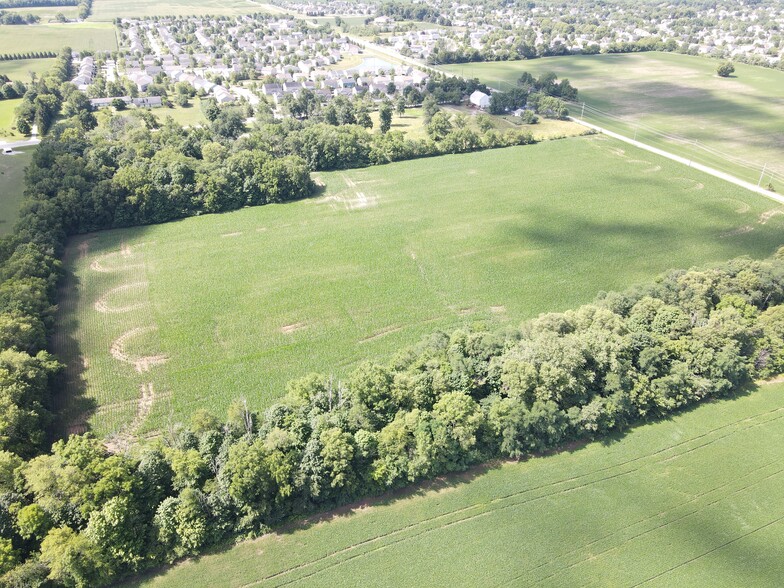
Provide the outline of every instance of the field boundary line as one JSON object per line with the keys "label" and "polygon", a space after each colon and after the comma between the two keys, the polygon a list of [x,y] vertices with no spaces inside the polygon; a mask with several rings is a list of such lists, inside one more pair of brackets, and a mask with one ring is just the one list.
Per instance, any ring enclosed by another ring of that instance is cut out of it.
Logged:
{"label": "field boundary line", "polygon": [[685,165],[731,183],[768,198],[780,204],[784,204],[784,197],[768,190],[724,172],[672,153],[646,144],[618,133],[573,117],[567,117],[571,121],[631,145]]}

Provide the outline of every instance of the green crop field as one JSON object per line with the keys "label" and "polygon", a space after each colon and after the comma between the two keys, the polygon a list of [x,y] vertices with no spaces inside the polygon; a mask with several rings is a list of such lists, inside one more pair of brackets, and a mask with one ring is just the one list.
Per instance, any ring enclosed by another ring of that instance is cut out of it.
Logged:
{"label": "green crop field", "polygon": [[33,51],[58,51],[65,46],[70,46],[73,50],[112,51],[117,50],[117,42],[113,25],[106,23],[70,23],[66,24],[12,25],[0,25],[0,54]]}
{"label": "green crop field", "polygon": [[[452,65],[441,68],[468,77],[476,77],[493,86],[503,88],[515,83],[524,70],[536,75],[550,71],[567,78],[580,90],[580,100],[587,102],[585,120],[638,139],[655,146],[734,174],[757,184],[764,165],[767,172],[762,185],[771,182],[778,191],[784,190],[784,78],[784,72],[737,63],[734,77],[724,79],[716,75],[717,60],[666,53],[610,55],[558,57],[526,61]],[[572,108],[572,115],[580,117],[580,106]]]}
{"label": "green crop field", "polygon": [[408,490],[401,496],[387,496],[293,524],[273,534],[182,564],[133,583],[137,587],[158,588],[196,586],[462,586],[474,586],[759,587],[779,586],[784,566],[784,385],[767,385],[745,397],[706,404],[662,422],[637,427],[624,436],[524,462],[496,464]]}
{"label": "green crop field", "polygon": [[284,11],[262,1],[248,0],[168,0],[161,2],[150,0],[136,0],[131,4],[125,0],[94,0],[90,20],[101,21],[111,21],[116,18],[130,17],[224,15],[233,15],[250,14],[258,12],[269,12],[276,13]]}
{"label": "green crop field", "polygon": [[19,80],[25,83],[30,83],[30,72],[35,72],[39,77],[51,69],[55,59],[46,59],[30,59],[20,60],[0,61],[0,74],[8,75],[11,80]]}
{"label": "green crop field", "polygon": [[[545,311],[563,310],[594,299],[599,290],[622,289],[670,268],[724,260],[738,255],[769,256],[782,242],[783,206],[698,172],[599,135],[505,149],[319,175],[326,186],[322,195],[301,202],[255,208],[153,226],[103,232],[73,239],[65,260],[75,279],[64,289],[55,344],[71,366],[71,396],[63,408],[73,424],[88,418],[98,435],[155,430],[201,406],[219,412],[241,396],[260,409],[282,394],[287,380],[317,369],[343,378],[361,359],[382,358],[438,329],[452,329],[478,320],[510,325]],[[150,402],[139,405],[140,390]]]}
{"label": "green crop field", "polygon": [[32,156],[33,146],[16,149],[19,153],[12,155],[0,155],[0,237],[10,233],[17,219],[24,189],[24,171]]}

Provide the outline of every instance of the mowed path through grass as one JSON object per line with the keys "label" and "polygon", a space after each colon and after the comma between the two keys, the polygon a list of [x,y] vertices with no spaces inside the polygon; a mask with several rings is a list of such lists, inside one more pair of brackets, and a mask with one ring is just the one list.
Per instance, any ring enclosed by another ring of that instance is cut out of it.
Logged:
{"label": "mowed path through grass", "polygon": [[35,147],[16,148],[14,155],[0,155],[0,237],[11,233],[18,218],[24,191],[24,171],[31,160]]}
{"label": "mowed path through grass", "polygon": [[439,480],[411,490],[398,497],[386,497],[291,525],[282,531],[177,566],[132,586],[152,588],[219,585],[229,587],[330,586],[334,587],[383,586],[535,586],[766,587],[778,585],[784,572],[784,417],[784,385],[768,385],[745,397],[709,403],[659,423],[637,427],[622,437],[522,463],[506,463]]}
{"label": "mowed path through grass", "polygon": [[65,402],[72,421],[86,417],[100,436],[132,427],[138,433],[161,428],[201,407],[222,413],[233,400],[245,397],[253,408],[262,408],[284,393],[286,381],[317,370],[343,378],[363,359],[383,358],[438,329],[449,330],[476,322],[515,325],[542,312],[564,310],[592,300],[600,290],[623,289],[668,269],[721,261],[742,254],[767,257],[781,244],[784,207],[721,181],[600,135],[471,154],[427,159],[318,176],[327,185],[322,196],[295,203],[268,206],[154,226],[104,232],[72,240],[66,260],[76,279],[65,287],[56,343],[71,365],[75,391],[83,378],[82,400]]}
{"label": "mowed path through grass", "polygon": [[[457,74],[478,78],[494,87],[509,88],[525,70],[536,76],[551,70],[561,78],[568,78],[580,91],[579,99],[589,106],[614,116],[606,116],[586,108],[585,120],[694,160],[756,183],[764,166],[776,176],[766,175],[763,185],[771,181],[780,193],[784,187],[784,72],[736,63],[736,73],[730,78],[721,78],[716,75],[717,60],[676,54],[651,52],[642,54],[617,54],[548,58],[524,61],[453,65],[442,68]],[[572,116],[581,116],[581,107],[571,107]],[[688,138],[687,142],[676,140],[675,136]],[[666,135],[654,133],[652,128]]]}

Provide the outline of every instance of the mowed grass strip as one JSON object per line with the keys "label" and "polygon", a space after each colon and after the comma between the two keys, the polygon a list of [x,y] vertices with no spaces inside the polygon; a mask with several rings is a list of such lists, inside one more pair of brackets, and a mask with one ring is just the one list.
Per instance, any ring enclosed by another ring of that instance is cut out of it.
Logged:
{"label": "mowed grass strip", "polygon": [[776,586],[784,570],[780,553],[784,545],[784,384],[765,386],[745,397],[709,403],[662,422],[637,427],[626,434],[565,452],[520,463],[493,464],[398,493],[298,522],[268,536],[181,564],[129,585],[146,588],[214,585],[231,586],[575,586]]}
{"label": "mowed grass strip", "polygon": [[[433,332],[472,324],[513,325],[542,312],[565,310],[593,300],[599,291],[624,289],[668,269],[722,261],[740,255],[767,257],[781,244],[784,206],[699,172],[599,135],[464,155],[441,157],[318,175],[326,186],[322,195],[304,201],[200,217],[162,225],[110,231],[73,239],[66,260],[76,279],[62,297],[57,346],[79,373],[73,393],[102,407],[89,421],[100,436],[119,431],[132,420],[141,385],[154,383],[157,398],[142,431],[161,430],[170,419],[185,419],[198,407],[221,414],[233,400],[245,397],[253,408],[263,408],[283,394],[287,380],[318,370],[344,379],[360,360],[383,358]],[[165,355],[167,360],[140,372],[132,361],[118,361],[109,351],[129,330],[156,327],[121,341],[144,348],[133,357]],[[141,305],[125,312],[97,311],[95,304],[110,292],[106,304],[128,306],[135,295]],[[125,292],[119,302],[112,299],[118,287],[146,281],[144,289]]]}
{"label": "mowed grass strip", "polygon": [[[22,25],[0,25],[0,54],[9,53],[11,54],[30,51],[52,51],[57,52],[67,45],[76,51],[84,50],[99,51],[117,51],[117,42],[114,26],[108,23],[85,23]],[[2,62],[0,62],[0,72],[4,72]],[[29,77],[25,76],[23,81],[27,82]],[[39,74],[43,70],[37,69]]]}
{"label": "mowed grass strip", "polygon": [[[587,104],[618,117],[614,118],[597,115],[588,109],[585,114],[586,120],[702,163],[734,174],[748,181],[758,182],[763,164],[777,176],[762,178],[765,186],[770,180],[779,192],[784,190],[784,98],[780,89],[784,86],[784,72],[736,63],[736,71],[731,78],[721,78],[716,75],[717,60],[676,54],[651,52],[642,54],[617,54],[547,58],[525,61],[451,65],[443,68],[454,73],[477,78],[494,87],[509,88],[525,70],[536,76],[552,70],[561,78],[569,78]],[[688,144],[650,132],[645,126],[652,127],[665,134],[689,138]],[[582,109],[573,106],[571,115],[579,117]],[[716,155],[715,149],[727,156]]]}

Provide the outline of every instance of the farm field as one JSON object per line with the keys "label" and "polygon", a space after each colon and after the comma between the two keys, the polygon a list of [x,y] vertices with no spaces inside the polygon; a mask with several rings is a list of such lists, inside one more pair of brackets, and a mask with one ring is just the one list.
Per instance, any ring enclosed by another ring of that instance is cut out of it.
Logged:
{"label": "farm field", "polygon": [[[19,52],[23,47],[25,51],[59,51],[65,46],[70,46],[73,50],[112,51],[117,50],[117,42],[113,25],[106,23],[70,23],[64,24],[13,25],[0,25],[0,54]],[[1,65],[0,70],[4,72]],[[27,81],[27,77],[22,81]]]}
{"label": "farm field", "polygon": [[10,155],[0,155],[0,237],[10,233],[18,217],[20,205],[23,197],[24,187],[24,170],[31,159],[35,147],[26,147],[16,150],[21,153]]}
{"label": "farm field", "polygon": [[[667,53],[638,53],[634,54],[560,57],[525,61],[451,65],[441,69],[470,77],[476,77],[490,85],[503,88],[515,83],[524,70],[536,75],[553,70],[560,78],[568,78],[580,91],[579,99],[587,103],[585,120],[648,143],[756,183],[764,165],[767,173],[762,185],[771,182],[778,191],[784,190],[784,96],[780,90],[784,85],[784,72],[735,63],[736,71],[732,78],[719,78],[715,71],[719,62],[711,59]],[[572,116],[580,117],[581,107],[571,107]]]}
{"label": "farm field", "polygon": [[343,377],[362,359],[384,357],[432,332],[481,321],[511,325],[545,311],[563,310],[594,299],[599,290],[622,289],[668,269],[725,260],[738,255],[769,256],[781,243],[784,206],[600,135],[529,146],[407,162],[374,168],[319,174],[326,187],[321,196],[295,203],[254,208],[160,225],[102,232],[72,240],[65,261],[74,275],[61,301],[55,345],[71,367],[71,400],[60,399],[71,422],[78,425],[87,418],[98,435],[156,430],[202,406],[220,414],[233,400],[244,396],[253,407],[261,408],[282,394],[288,379],[319,370]]}
{"label": "farm field", "polygon": [[276,13],[284,11],[274,6],[255,0],[168,0],[161,2],[150,0],[136,0],[131,4],[124,0],[94,0],[93,4],[92,13],[88,20],[95,21],[111,21],[116,18],[131,17],[220,15],[231,15],[250,14],[258,12],[269,12]]}
{"label": "farm field", "polygon": [[11,80],[20,80],[25,83],[30,83],[30,71],[35,72],[37,76],[44,74],[51,69],[55,59],[48,58],[44,59],[28,59],[20,60],[0,61],[0,74],[8,75]]}
{"label": "farm field", "polygon": [[636,427],[626,434],[561,453],[517,463],[496,464],[412,488],[397,496],[386,496],[289,525],[275,533],[179,565],[131,584],[138,588],[169,588],[216,585],[227,586],[540,586],[763,587],[779,585],[784,569],[784,465],[784,384],[763,386],[748,396],[705,404],[661,422]]}

